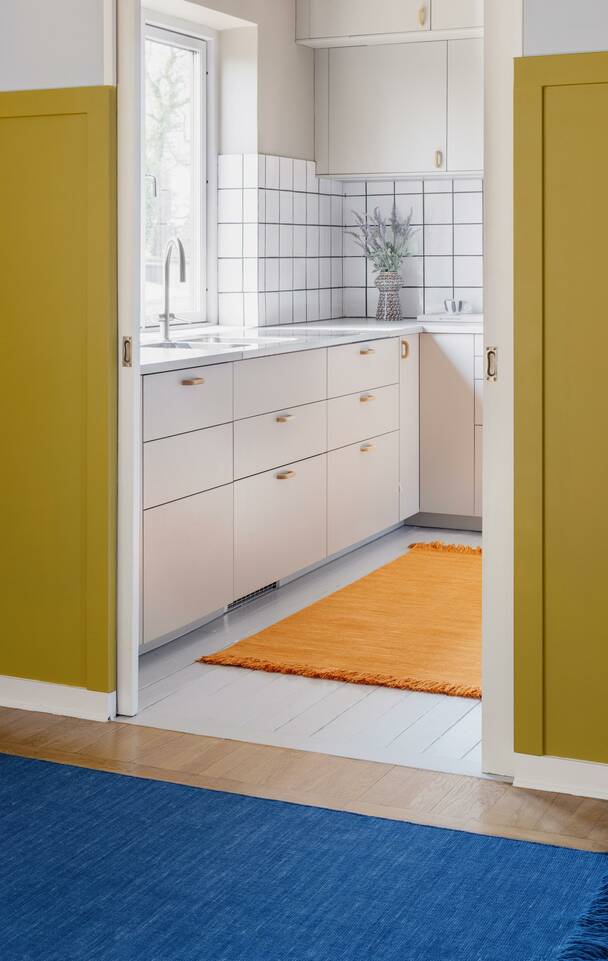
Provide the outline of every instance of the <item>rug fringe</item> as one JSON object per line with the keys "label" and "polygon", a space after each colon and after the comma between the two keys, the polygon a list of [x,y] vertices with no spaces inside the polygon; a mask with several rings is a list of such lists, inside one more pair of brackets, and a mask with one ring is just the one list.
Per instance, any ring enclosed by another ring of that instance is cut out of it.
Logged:
{"label": "rug fringe", "polygon": [[429,542],[417,542],[409,545],[409,549],[422,551],[426,550],[436,552],[471,554],[478,555],[482,554],[482,548],[467,545],[446,543],[439,541],[433,541]]}
{"label": "rug fringe", "polygon": [[481,699],[481,689],[477,687],[468,687],[463,685],[404,678],[378,674],[374,675],[359,672],[334,669],[314,669],[307,665],[280,665],[253,657],[242,656],[219,652],[215,654],[203,656],[196,660],[200,663],[227,666],[234,666],[243,668],[290,675],[299,675],[314,678],[385,687],[476,699]]}
{"label": "rug fringe", "polygon": [[558,961],[605,961],[608,957],[608,878],[606,876],[598,893],[593,900],[587,913],[578,920],[575,930],[558,957]]}

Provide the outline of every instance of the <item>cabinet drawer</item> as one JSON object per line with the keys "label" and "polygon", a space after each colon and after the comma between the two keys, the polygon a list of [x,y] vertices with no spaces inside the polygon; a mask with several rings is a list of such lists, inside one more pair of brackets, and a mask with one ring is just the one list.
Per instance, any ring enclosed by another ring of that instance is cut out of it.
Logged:
{"label": "cabinet drawer", "polygon": [[146,441],[233,421],[232,381],[232,364],[225,364],[145,375],[143,379],[143,439]]}
{"label": "cabinet drawer", "polygon": [[265,471],[282,464],[311,457],[325,452],[327,445],[327,406],[325,401],[262,415],[234,422],[234,445],[235,479]]}
{"label": "cabinet drawer", "polygon": [[329,449],[347,446],[365,438],[398,430],[399,426],[399,390],[397,385],[395,385],[331,399],[328,403],[328,445]]}
{"label": "cabinet drawer", "polygon": [[327,546],[329,556],[397,523],[399,519],[399,433],[395,432],[328,453],[328,498],[327,513],[328,523]]}
{"label": "cabinet drawer", "polygon": [[168,437],[145,443],[143,449],[143,507],[146,509],[216,487],[230,483],[233,478],[233,463],[232,424],[228,424]]}
{"label": "cabinet drawer", "polygon": [[280,469],[253,476],[235,483],[235,596],[240,597],[322,560],[326,555],[326,454],[307,460],[286,465]]}
{"label": "cabinet drawer", "polygon": [[235,362],[235,420],[323,400],[326,396],[326,349],[297,352],[283,355],[256,358]]}
{"label": "cabinet drawer", "polygon": [[229,485],[145,511],[143,522],[143,642],[147,643],[172,633],[180,633],[206,616],[222,608],[233,599],[233,487]]}
{"label": "cabinet drawer", "polygon": [[397,383],[399,379],[399,342],[397,338],[368,342],[363,342],[328,348],[328,397],[335,397]]}

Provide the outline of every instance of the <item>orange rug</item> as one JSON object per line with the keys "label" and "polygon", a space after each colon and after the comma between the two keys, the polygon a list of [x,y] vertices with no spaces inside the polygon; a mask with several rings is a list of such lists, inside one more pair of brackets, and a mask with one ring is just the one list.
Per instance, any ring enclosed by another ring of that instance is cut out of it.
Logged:
{"label": "orange rug", "polygon": [[202,663],[223,665],[473,698],[481,697],[481,548],[435,542],[413,544],[407,554],[312,605],[221,652],[200,658]]}

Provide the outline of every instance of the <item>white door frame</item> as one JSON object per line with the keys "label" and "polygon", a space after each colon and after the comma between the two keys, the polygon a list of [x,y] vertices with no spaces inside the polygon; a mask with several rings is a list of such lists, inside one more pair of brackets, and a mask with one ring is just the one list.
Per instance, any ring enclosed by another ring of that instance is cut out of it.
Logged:
{"label": "white door frame", "polygon": [[[118,88],[118,146],[117,169],[118,203],[118,326],[119,333],[118,424],[117,625],[117,714],[135,716],[138,708],[138,663],[141,613],[140,608],[141,500],[140,482],[141,472],[141,398],[139,356],[139,335],[141,308],[141,131],[140,113],[142,60],[141,0],[121,0],[118,4],[117,40]],[[131,338],[131,367],[123,366],[123,338]]]}
{"label": "white door frame", "polygon": [[513,498],[513,438],[514,434],[513,389],[513,59],[522,55],[523,1],[518,0],[502,3],[485,0],[485,126],[484,195],[484,313],[485,345],[498,347],[498,380],[484,383],[483,524],[484,536],[483,643],[482,765],[485,772],[510,776],[514,774],[513,721],[514,686],[513,681],[513,543],[514,521]]}

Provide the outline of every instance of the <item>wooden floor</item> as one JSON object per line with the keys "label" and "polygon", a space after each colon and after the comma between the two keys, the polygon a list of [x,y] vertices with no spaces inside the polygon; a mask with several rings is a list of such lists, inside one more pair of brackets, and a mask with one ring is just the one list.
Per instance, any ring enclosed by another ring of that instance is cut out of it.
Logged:
{"label": "wooden floor", "polygon": [[314,753],[118,723],[101,723],[0,708],[0,752],[229,792],[288,801],[375,816],[597,851],[608,851],[608,802],[520,789],[503,782]]}

